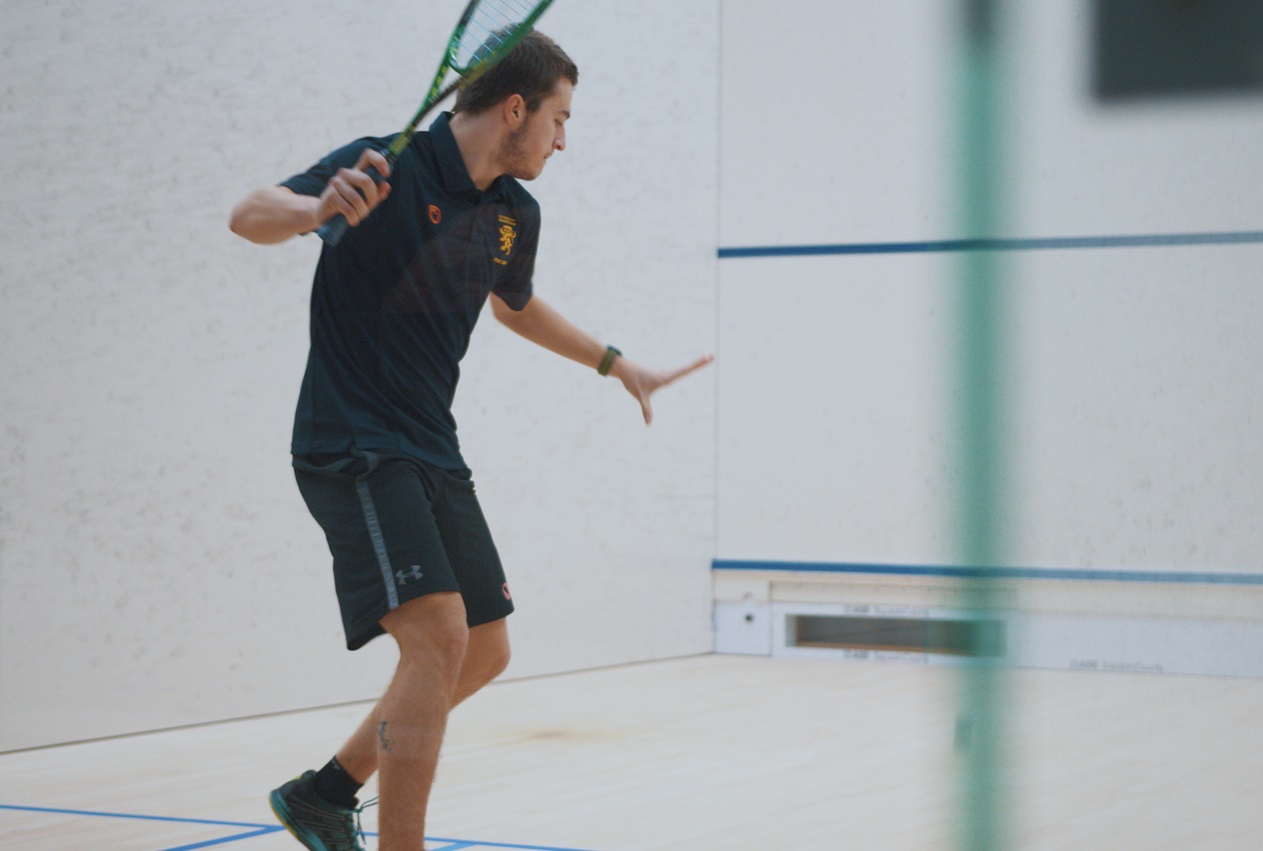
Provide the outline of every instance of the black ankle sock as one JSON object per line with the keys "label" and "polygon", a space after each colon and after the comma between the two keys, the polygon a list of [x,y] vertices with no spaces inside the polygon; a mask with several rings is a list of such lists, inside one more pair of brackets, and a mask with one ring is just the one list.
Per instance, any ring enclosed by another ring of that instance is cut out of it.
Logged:
{"label": "black ankle sock", "polygon": [[334,756],[317,774],[314,781],[317,794],[329,803],[348,808],[355,807],[357,803],[356,795],[363,785],[350,776]]}

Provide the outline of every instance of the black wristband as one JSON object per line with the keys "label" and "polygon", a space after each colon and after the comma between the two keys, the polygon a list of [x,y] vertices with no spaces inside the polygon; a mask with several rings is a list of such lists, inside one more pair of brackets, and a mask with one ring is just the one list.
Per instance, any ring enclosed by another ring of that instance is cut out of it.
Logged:
{"label": "black wristband", "polygon": [[613,346],[607,346],[606,352],[596,370],[600,376],[608,376],[616,358],[622,355],[621,351]]}

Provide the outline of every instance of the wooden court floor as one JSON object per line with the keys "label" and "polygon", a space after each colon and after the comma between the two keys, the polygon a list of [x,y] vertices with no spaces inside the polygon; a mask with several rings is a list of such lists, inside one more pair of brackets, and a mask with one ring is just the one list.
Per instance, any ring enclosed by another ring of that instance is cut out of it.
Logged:
{"label": "wooden court floor", "polygon": [[[961,760],[954,743],[960,680],[956,669],[889,662],[757,658],[713,655],[493,684],[452,718],[432,808],[430,850],[524,848],[590,851],[722,850],[953,849]],[[1009,847],[1017,849],[1206,849],[1240,851],[1263,848],[1263,681],[1151,675],[1026,670],[1006,674]],[[299,845],[271,821],[266,791],[306,767],[319,767],[368,707],[356,705],[0,755],[0,847],[6,851],[225,849],[229,851],[298,851]],[[371,809],[364,828],[375,829]]]}

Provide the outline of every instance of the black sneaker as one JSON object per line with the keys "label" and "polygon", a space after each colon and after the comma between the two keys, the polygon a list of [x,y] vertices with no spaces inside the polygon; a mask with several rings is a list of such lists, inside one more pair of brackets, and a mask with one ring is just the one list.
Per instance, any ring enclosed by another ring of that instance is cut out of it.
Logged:
{"label": "black sneaker", "polygon": [[366,851],[357,817],[362,808],[345,808],[325,802],[317,793],[314,784],[315,772],[310,770],[270,792],[270,804],[277,818],[297,840],[312,851]]}

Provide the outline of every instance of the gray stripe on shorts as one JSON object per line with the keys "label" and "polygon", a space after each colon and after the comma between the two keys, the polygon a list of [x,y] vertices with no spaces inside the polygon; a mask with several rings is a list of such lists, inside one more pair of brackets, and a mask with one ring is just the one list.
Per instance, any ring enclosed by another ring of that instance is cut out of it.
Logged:
{"label": "gray stripe on shorts", "polygon": [[382,574],[388,600],[389,609],[393,611],[399,606],[399,599],[393,570],[385,544],[378,517],[367,481],[361,478],[357,480],[356,485],[375,554]]}

